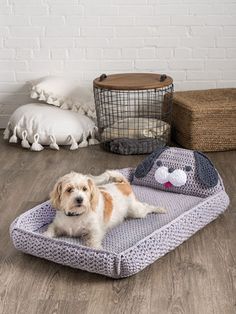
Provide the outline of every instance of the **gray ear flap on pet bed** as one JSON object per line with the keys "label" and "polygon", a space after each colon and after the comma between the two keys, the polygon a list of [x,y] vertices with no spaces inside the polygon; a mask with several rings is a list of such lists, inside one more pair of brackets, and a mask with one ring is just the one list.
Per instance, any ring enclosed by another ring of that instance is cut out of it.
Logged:
{"label": "gray ear flap on pet bed", "polygon": [[217,185],[218,181],[218,174],[216,170],[211,162],[208,158],[208,157],[201,153],[196,151],[194,151],[194,155],[196,164],[196,172],[197,176],[201,183],[202,183],[208,187],[213,187]]}
{"label": "gray ear flap on pet bed", "polygon": [[138,166],[135,171],[134,176],[137,178],[142,178],[146,176],[151,169],[155,161],[159,156],[162,152],[169,148],[170,147],[163,147],[159,148],[150,155],[139,165]]}

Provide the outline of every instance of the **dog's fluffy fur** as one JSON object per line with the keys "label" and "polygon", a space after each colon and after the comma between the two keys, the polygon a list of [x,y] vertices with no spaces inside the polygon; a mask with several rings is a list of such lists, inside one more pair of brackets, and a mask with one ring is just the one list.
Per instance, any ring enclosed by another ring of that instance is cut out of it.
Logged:
{"label": "dog's fluffy fur", "polygon": [[143,218],[149,213],[164,213],[166,209],[150,205],[138,201],[135,196],[129,183],[123,175],[116,171],[110,170],[96,177],[83,175],[78,173],[72,172],[60,178],[55,185],[53,190],[50,195],[53,207],[57,209],[56,215],[53,221],[49,226],[45,234],[50,237],[67,236],[76,237],[83,236],[86,245],[90,247],[98,249],[102,247],[102,241],[105,234],[108,229],[113,227],[120,223],[126,218]]}

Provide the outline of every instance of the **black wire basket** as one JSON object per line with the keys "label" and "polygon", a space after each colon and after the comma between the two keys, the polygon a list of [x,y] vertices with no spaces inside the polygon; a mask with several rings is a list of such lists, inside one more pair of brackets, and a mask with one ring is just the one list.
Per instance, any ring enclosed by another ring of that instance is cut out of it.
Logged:
{"label": "black wire basket", "polygon": [[170,139],[172,102],[173,94],[173,80],[169,76],[150,73],[138,73],[130,74],[116,74],[108,76],[104,74],[94,80],[93,84],[99,136],[102,147],[110,152],[127,155],[132,154],[145,154],[150,153],[159,147],[167,145]]}

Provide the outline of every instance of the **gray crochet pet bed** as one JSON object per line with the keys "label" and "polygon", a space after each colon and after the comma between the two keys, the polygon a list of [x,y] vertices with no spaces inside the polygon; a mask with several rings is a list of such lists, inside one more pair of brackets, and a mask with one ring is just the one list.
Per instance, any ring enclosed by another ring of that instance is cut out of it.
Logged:
{"label": "gray crochet pet bed", "polygon": [[161,205],[167,208],[167,214],[150,214],[144,219],[130,219],[110,231],[106,236],[103,243],[103,250],[91,249],[82,245],[79,239],[65,237],[50,239],[42,234],[55,215],[55,211],[48,202],[41,204],[19,216],[12,224],[10,229],[11,237],[16,248],[24,252],[62,264],[115,278],[127,277],[138,272],[162,256],[175,248],[196,232],[213,220],[228,207],[229,200],[224,188],[222,181],[214,167],[205,155],[200,153],[178,148],[163,148],[156,151],[145,159],[135,170],[129,168],[120,170],[131,182],[137,198],[151,204]]}

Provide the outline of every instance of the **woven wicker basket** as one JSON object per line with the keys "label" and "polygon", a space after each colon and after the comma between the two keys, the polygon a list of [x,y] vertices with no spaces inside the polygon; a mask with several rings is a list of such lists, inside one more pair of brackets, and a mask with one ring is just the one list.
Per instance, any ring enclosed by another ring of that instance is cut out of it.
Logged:
{"label": "woven wicker basket", "polygon": [[172,131],[173,140],[186,148],[204,151],[220,151],[236,149],[236,88],[232,89],[216,89],[197,91],[193,91],[177,92],[174,94],[172,119],[173,127],[173,133]]}

